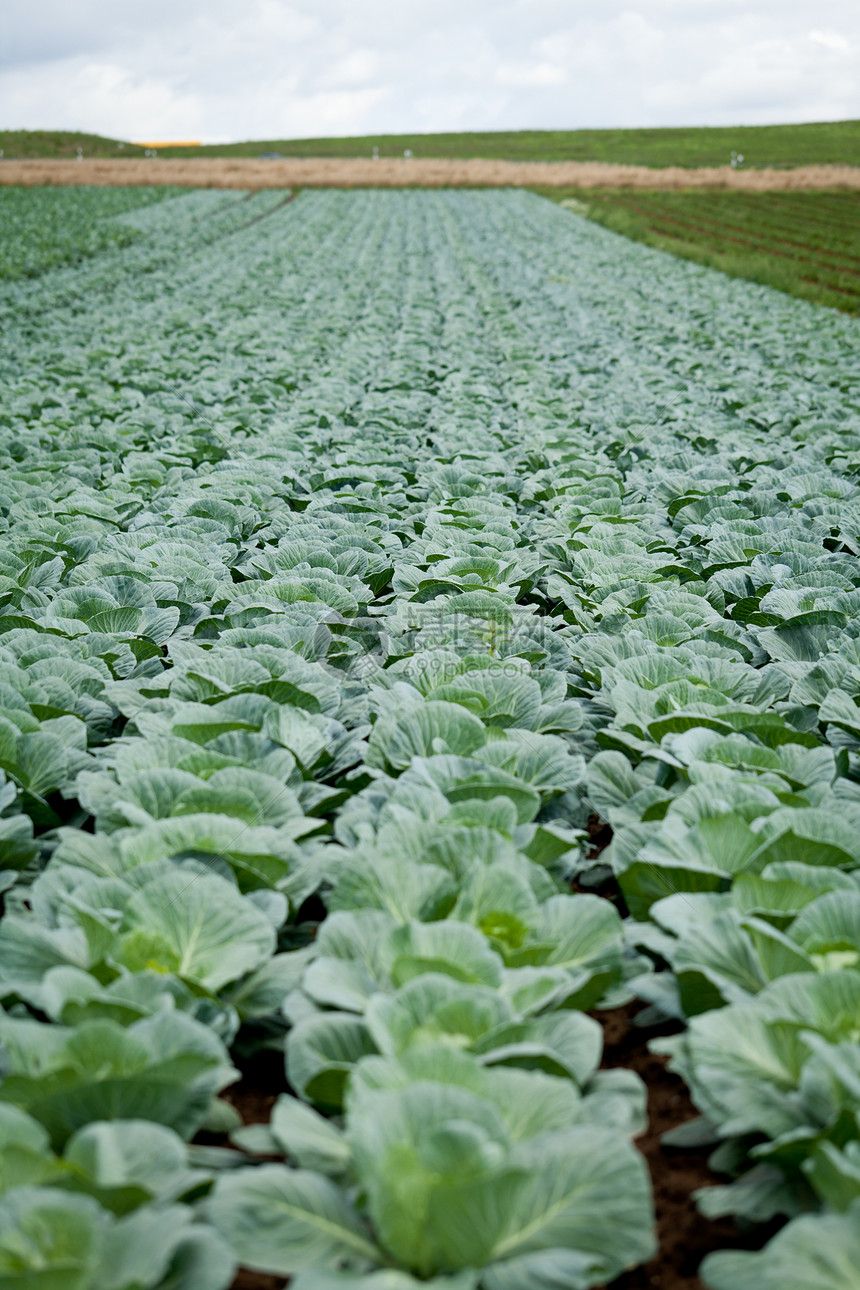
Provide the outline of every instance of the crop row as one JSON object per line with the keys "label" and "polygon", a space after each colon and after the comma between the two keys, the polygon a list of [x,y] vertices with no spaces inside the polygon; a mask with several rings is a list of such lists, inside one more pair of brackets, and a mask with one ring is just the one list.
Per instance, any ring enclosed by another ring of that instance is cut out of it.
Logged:
{"label": "crop row", "polygon": [[[586,209],[589,217],[624,235],[735,275],[775,287],[810,300],[856,313],[860,296],[860,261],[857,254],[860,206],[855,194],[826,193],[612,192],[571,191],[575,209]],[[546,195],[566,200],[563,190],[544,190]]]}
{"label": "crop row", "polygon": [[[255,210],[215,193],[195,193],[125,216],[141,235],[125,250],[4,288],[0,625],[2,819],[0,1179],[18,1178],[1,1202],[0,1270],[52,1269],[72,1287],[219,1290],[239,1263],[292,1278],[297,1290],[578,1288],[605,1282],[654,1253],[647,1169],[631,1142],[644,1126],[644,1087],[630,1071],[602,1071],[600,1025],[586,1013],[637,997],[685,1029],[660,1045],[686,1080],[703,1118],[678,1129],[676,1143],[715,1143],[714,1166],[732,1180],[701,1195],[703,1213],[792,1220],[762,1254],[716,1253],[703,1270],[713,1288],[833,1285],[854,1256],[860,1188],[860,760],[860,658],[857,654],[860,430],[855,323],[631,244],[525,193],[316,193],[258,196]],[[283,1050],[289,1087],[266,1126],[240,1127],[223,1093],[250,1052]],[[592,860],[584,826],[595,811],[613,826],[612,846]],[[188,1145],[201,1128],[231,1133],[232,1148]],[[627,917],[595,893],[614,882]]]}
{"label": "crop row", "polygon": [[847,262],[858,261],[856,240],[857,202],[852,194],[827,193],[782,193],[760,194],[714,192],[673,194],[667,198],[658,194],[644,192],[624,195],[625,204],[639,212],[663,219],[695,220],[697,225],[713,230],[753,237],[760,249],[767,250],[773,247],[821,252],[826,257]]}

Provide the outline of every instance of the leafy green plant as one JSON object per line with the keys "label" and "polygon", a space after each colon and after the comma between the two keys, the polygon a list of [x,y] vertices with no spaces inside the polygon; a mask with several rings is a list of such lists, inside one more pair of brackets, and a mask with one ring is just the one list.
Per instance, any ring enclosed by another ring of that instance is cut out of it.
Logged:
{"label": "leafy green plant", "polygon": [[47,1025],[34,1020],[4,1015],[0,1018],[0,1042],[5,1058],[6,1073],[0,1088],[0,1100],[24,1110],[46,1128],[55,1147],[64,1144],[74,1131],[110,1113],[112,1119],[147,1119],[171,1128],[184,1137],[191,1137],[204,1121],[216,1094],[236,1077],[222,1044],[207,1027],[180,1013],[161,1011],[124,1028],[111,1019],[85,1020],[74,1028]]}
{"label": "leafy green plant", "polygon": [[[860,822],[860,503],[855,322],[634,245],[525,193],[326,192],[237,194],[197,191],[122,215],[128,246],[0,287],[0,531],[0,878],[4,1070],[0,1108],[17,1116],[18,1158],[61,1264],[67,1233],[79,1284],[114,1285],[105,1250],[175,1207],[178,1245],[115,1284],[179,1286],[199,1254],[226,1276],[221,1241],[191,1213],[197,1192],[128,1189],[146,1129],[177,1180],[222,1166],[210,1213],[241,1260],[295,1278],[296,1290],[590,1286],[650,1257],[654,1243],[644,1162],[629,1141],[644,1126],[643,1086],[629,1071],[600,1070],[599,1010],[643,999],[641,1019],[686,1026],[664,1045],[705,1116],[685,1137],[713,1141],[720,1181],[698,1199],[704,1213],[823,1222],[847,1213],[857,1194],[857,910]],[[261,1045],[282,1055],[296,1097],[280,1102],[270,1125],[238,1130],[233,1151],[186,1149],[176,1140],[237,1123],[219,1094]],[[26,1228],[22,1202],[9,1200],[11,1230]]]}
{"label": "leafy green plant", "polygon": [[[649,1191],[642,1161],[617,1131],[585,1124],[570,1128],[576,1093],[561,1078],[519,1072],[482,1069],[451,1049],[433,1050],[403,1069],[380,1058],[356,1068],[343,1135],[301,1104],[282,1098],[270,1128],[274,1144],[294,1155],[301,1168],[270,1165],[232,1172],[219,1179],[207,1214],[245,1261],[264,1270],[294,1275],[310,1268],[347,1266],[360,1273],[377,1265],[402,1268],[423,1281],[441,1274],[445,1284],[457,1284],[458,1269],[473,1270],[474,1284],[490,1288],[511,1285],[591,1285],[648,1256],[652,1247]],[[259,1136],[239,1135],[239,1141],[268,1146]]]}

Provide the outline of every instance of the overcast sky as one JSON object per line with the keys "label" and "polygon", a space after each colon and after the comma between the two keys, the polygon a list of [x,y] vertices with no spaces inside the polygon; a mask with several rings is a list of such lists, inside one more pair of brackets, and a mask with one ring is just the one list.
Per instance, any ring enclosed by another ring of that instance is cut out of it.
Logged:
{"label": "overcast sky", "polygon": [[860,117],[860,0],[589,0],[244,0],[3,0],[0,22],[0,128],[70,128],[135,140],[199,138],[205,141],[452,130],[790,122]]}

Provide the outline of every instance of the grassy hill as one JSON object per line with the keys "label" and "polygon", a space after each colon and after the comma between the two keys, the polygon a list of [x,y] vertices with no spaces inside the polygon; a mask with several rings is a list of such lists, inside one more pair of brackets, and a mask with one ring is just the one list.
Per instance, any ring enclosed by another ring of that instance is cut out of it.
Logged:
{"label": "grassy hill", "polygon": [[144,150],[126,142],[97,135],[73,131],[56,131],[0,130],[0,146],[3,150],[4,158],[31,159],[54,158],[75,158],[78,146],[82,149],[86,157],[116,157],[142,155]]}
{"label": "grassy hill", "polygon": [[[230,144],[170,149],[170,156],[256,156],[269,151],[292,157],[368,157],[376,146],[381,156],[400,156],[407,147],[419,157],[482,158],[520,160],[593,160],[661,166],[678,165],[689,167],[728,164],[732,150],[743,153],[746,166],[790,166],[813,163],[838,163],[860,165],[860,120],[791,125],[505,132],[392,135],[310,139],[249,141]],[[142,148],[115,139],[67,131],[0,131],[0,146],[7,158],[74,157],[79,146],[88,157],[140,156]]]}

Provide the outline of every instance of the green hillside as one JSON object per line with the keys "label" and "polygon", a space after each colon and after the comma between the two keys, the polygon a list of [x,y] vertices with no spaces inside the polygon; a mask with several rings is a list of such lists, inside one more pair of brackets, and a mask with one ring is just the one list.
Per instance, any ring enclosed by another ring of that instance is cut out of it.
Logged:
{"label": "green hillside", "polygon": [[[591,160],[660,166],[679,165],[688,167],[727,164],[733,150],[742,153],[748,166],[790,166],[814,163],[860,164],[860,120],[789,125],[585,130],[388,135],[290,140],[269,139],[170,150],[170,156],[254,156],[273,151],[286,156],[367,157],[376,146],[381,156],[400,156],[408,148],[418,157],[451,158],[481,158],[548,161]],[[0,131],[0,144],[6,157],[74,157],[79,146],[86,156],[139,156],[142,150],[127,142],[72,132]]]}
{"label": "green hillside", "polygon": [[58,158],[74,159],[79,146],[86,157],[116,157],[142,155],[143,149],[122,141],[108,138],[98,135],[74,131],[10,130],[0,130],[0,147],[3,151],[4,158],[27,159]]}

